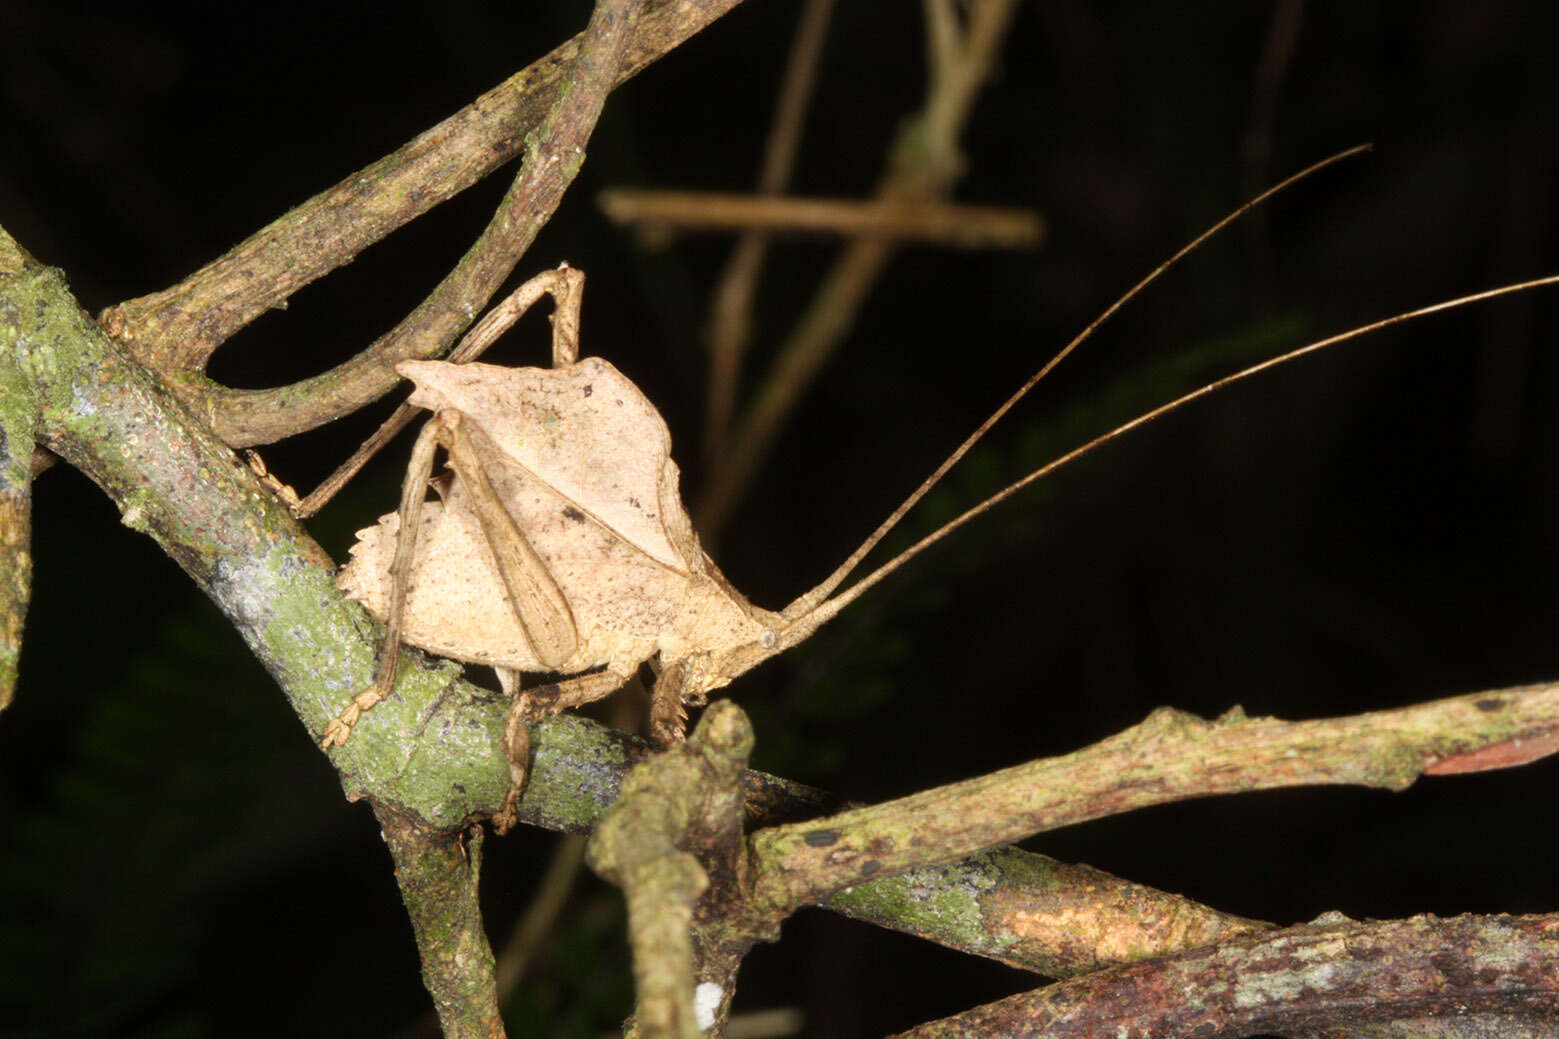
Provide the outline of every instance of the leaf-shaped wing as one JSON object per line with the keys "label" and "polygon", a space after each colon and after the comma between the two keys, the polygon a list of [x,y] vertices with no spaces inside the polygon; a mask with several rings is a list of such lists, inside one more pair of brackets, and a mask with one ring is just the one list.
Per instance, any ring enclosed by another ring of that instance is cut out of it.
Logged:
{"label": "leaf-shaped wing", "polygon": [[[670,437],[663,420],[644,396],[608,362],[589,358],[562,369],[511,369],[485,365],[408,362],[399,369],[418,384],[415,404],[461,415],[459,424],[500,502],[568,601],[581,640],[576,654],[561,664],[540,661],[515,616],[473,503],[474,490],[458,478],[451,483],[442,505],[426,503],[402,621],[405,641],[459,659],[527,670],[580,671],[605,664],[630,669],[658,650],[681,650],[677,618],[691,609],[700,616],[726,596],[704,575],[713,569],[699,546],[678,495],[678,469],[669,457]],[[398,523],[390,515],[362,533],[339,583],[382,619],[388,611],[390,561]],[[727,628],[744,629],[752,623],[745,600],[733,600],[718,612],[732,612]]]}
{"label": "leaf-shaped wing", "polygon": [[696,568],[699,552],[678,489],[679,472],[671,457],[670,433],[657,410],[635,385],[603,358],[589,357],[562,368],[511,368],[475,363],[405,362],[396,369],[417,385],[410,402],[433,411],[456,410],[484,436],[507,464],[533,475],[630,544],[663,563],[684,571]]}

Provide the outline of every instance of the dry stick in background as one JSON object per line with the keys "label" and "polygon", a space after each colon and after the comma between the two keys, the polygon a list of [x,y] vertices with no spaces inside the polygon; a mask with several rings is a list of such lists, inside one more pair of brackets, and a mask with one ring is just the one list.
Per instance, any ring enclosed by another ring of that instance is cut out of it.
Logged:
{"label": "dry stick in background", "polygon": [[613,189],[601,193],[598,202],[605,215],[619,223],[655,230],[704,231],[752,229],[761,233],[828,234],[936,244],[951,248],[981,249],[988,248],[1031,249],[1041,243],[1044,231],[1043,219],[1031,211],[1013,208],[932,203],[911,207],[885,202],[693,192]]}

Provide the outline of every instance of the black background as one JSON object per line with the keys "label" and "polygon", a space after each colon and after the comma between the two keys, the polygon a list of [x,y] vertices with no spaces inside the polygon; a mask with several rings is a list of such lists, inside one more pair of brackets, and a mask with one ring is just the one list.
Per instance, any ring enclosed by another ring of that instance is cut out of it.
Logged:
{"label": "black background", "polygon": [[[908,526],[916,534],[1052,454],[1254,356],[1439,298],[1555,271],[1555,26],[1544,5],[1490,2],[1305,9],[1289,71],[1266,101],[1256,83],[1276,12],[1270,4],[1025,5],[968,129],[961,201],[1035,208],[1051,228],[1042,250],[1023,254],[907,249],[893,262],[840,353],[805,399],[714,554],[757,603],[776,607],[822,577],[987,411],[1131,282],[1256,189],[1342,147],[1373,141],[1376,151],[1301,186],[1191,259],[1070,360]],[[757,765],[868,801],[1095,742],[1165,703],[1212,716],[1231,706],[1296,718],[1356,712],[1559,676],[1555,600],[1556,301],[1551,291],[1420,321],[1257,379],[1093,455],[950,540],[801,648],[731,687],[758,725]],[[329,766],[215,609],[80,476],[59,467],[38,485],[35,594],[18,702],[0,721],[0,1035],[393,1035],[427,1010],[410,934],[368,809],[343,803]],[[432,125],[584,25],[586,4],[274,5],[0,3],[0,222],[39,258],[63,268],[89,310],[173,284],[273,218]],[[1030,846],[1249,915],[1295,923],[1332,908],[1367,917],[1554,909],[1550,812],[1554,764],[1422,784],[1404,794],[1317,788],[1171,806],[1039,837]],[[653,244],[607,224],[593,200],[608,185],[744,190],[752,184],[796,5],[751,0],[610,98],[583,173],[519,274],[566,260],[588,271],[584,343],[637,381],[670,421],[690,498],[700,482],[701,325],[729,242],[705,235]],[[874,1035],[1033,985],[1022,974],[812,911],[749,960],[736,1009],[799,1006],[813,1035]],[[224,346],[212,372],[234,385],[273,385],[325,368],[392,326],[463,252],[513,174],[506,169],[295,297]],[[919,106],[924,79],[919,4],[842,3],[836,14],[795,183],[798,193],[851,197],[871,190],[899,120]],[[596,1035],[629,1008],[616,896],[588,879],[511,1010],[512,1035]],[[772,354],[836,249],[809,239],[777,246],[758,306],[754,364]],[[523,832],[490,844],[485,889],[495,939],[522,910],[554,837]],[[393,503],[404,442],[310,526],[339,559],[353,531]],[[310,488],[377,420],[377,413],[266,450],[272,469]],[[532,318],[502,348],[501,360],[540,363],[546,326]]]}

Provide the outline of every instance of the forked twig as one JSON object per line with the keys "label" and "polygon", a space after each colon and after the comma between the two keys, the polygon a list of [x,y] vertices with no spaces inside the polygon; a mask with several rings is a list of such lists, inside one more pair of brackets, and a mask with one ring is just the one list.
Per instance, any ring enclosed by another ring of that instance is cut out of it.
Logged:
{"label": "forked twig", "polygon": [[436,288],[391,331],[347,362],[327,372],[279,389],[254,391],[213,390],[208,407],[220,436],[231,445],[267,442],[348,414],[377,398],[394,382],[393,365],[401,360],[435,355],[455,340],[493,296],[555,210],[583,164],[584,149],[615,79],[639,4],[636,0],[597,3],[588,37],[601,17],[606,47],[585,46],[570,79],[570,89],[562,93],[543,125],[526,139],[525,160],[500,205],[478,238]]}

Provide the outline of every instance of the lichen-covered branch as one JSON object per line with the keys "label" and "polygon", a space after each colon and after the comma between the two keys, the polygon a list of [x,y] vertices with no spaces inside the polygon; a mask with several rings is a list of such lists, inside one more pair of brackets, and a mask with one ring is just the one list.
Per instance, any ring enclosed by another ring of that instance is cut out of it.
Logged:
{"label": "lichen-covered branch", "polygon": [[[281,217],[176,286],[111,307],[104,315],[104,325],[144,363],[165,374],[198,370],[221,342],[304,286],[344,264],[373,243],[469,187],[522,152],[527,140],[553,108],[574,71],[584,34],[560,46],[392,154],[355,173]],[[646,4],[613,81],[621,84],[732,9],[741,0],[672,0]]]}
{"label": "lichen-covered branch", "polygon": [[1054,978],[1065,978],[1114,965],[1139,961],[1270,929],[1270,924],[1220,912],[1186,897],[1128,881],[1088,866],[1070,864],[1005,846],[948,865],[927,867],[848,888],[822,902],[822,906],[855,919],[925,938],[940,944]]}
{"label": "lichen-covered branch", "polygon": [[[217,604],[279,684],[311,734],[317,734],[370,679],[377,628],[358,606],[345,600],[333,581],[334,564],[233,454],[146,371],[120,353],[76,304],[57,271],[31,265],[0,289],[16,322],[11,328],[34,382],[40,406],[39,440],[92,478],[118,506],[126,525],[150,535]],[[452,829],[501,802],[507,768],[500,744],[503,706],[481,702],[489,694],[459,681],[457,667],[446,663],[406,668],[395,694],[334,758],[350,796],[368,796],[414,815],[434,829]],[[203,736],[199,719],[191,719],[191,738]]]}
{"label": "lichen-covered branch", "polygon": [[[604,815],[587,848],[588,862],[597,873],[623,888],[627,900],[637,997],[636,1021],[639,1034],[649,1039],[697,1039],[713,1020],[700,1024],[694,1006],[695,981],[708,983],[711,968],[718,973],[722,996],[719,1018],[727,1005],[739,956],[723,958],[718,965],[704,964],[695,953],[694,909],[706,894],[718,905],[712,919],[727,925],[743,917],[739,895],[743,849],[741,780],[753,743],[753,731],[743,712],[727,700],[711,705],[688,742],[636,767],[624,781],[619,801]],[[706,936],[698,944],[703,952],[712,944]]]}
{"label": "lichen-covered branch", "polygon": [[818,821],[771,828],[752,837],[756,896],[780,909],[815,903],[858,881],[951,861],[1049,829],[1186,798],[1304,785],[1347,784],[1402,790],[1425,772],[1515,765],[1559,750],[1559,683],[1441,700],[1405,709],[1305,722],[1247,717],[1237,710],[1212,723],[1166,707],[1133,728],[1073,754],[1041,760]]}
{"label": "lichen-covered branch", "polygon": [[430,992],[445,1039],[493,1039],[504,1035],[497,997],[493,954],[483,927],[478,897],[482,833],[479,827],[457,834],[435,833],[387,811],[378,813],[383,835],[395,864],[396,879],[413,926],[424,982]]}
{"label": "lichen-covered branch", "polygon": [[1458,1018],[1467,1014],[1507,1016],[1515,1023],[1551,1021],[1559,1011],[1559,916],[1467,916],[1444,920],[1423,916],[1401,921],[1329,921],[1233,941],[1156,960],[1098,972],[999,1001],[903,1032],[902,1039],[952,1039],[956,1037],[1040,1037],[1062,1039],[1122,1035],[1151,1039],[1190,1036],[1213,1039],[1262,1034],[1294,1034],[1409,1018]]}
{"label": "lichen-covered branch", "polygon": [[[1068,976],[1131,959],[1160,955],[1265,926],[1259,922],[1226,914],[1186,898],[1015,848],[1002,848],[944,867],[932,867],[857,885],[830,898],[822,905],[863,922],[920,936],[933,942],[1054,977]],[[519,815],[527,824],[574,833],[589,832],[617,795],[622,775],[649,751],[643,742],[576,716],[562,716],[540,723],[535,734],[536,757]],[[821,791],[750,771],[743,779],[749,829],[772,826],[838,809],[838,799]]]}
{"label": "lichen-covered branch", "polygon": [[[31,582],[31,472],[38,407],[35,389],[26,365],[26,356],[16,341],[20,319],[11,300],[0,297],[0,712],[8,706],[14,693]],[[0,281],[22,272],[27,259],[9,238],[0,238]]]}

